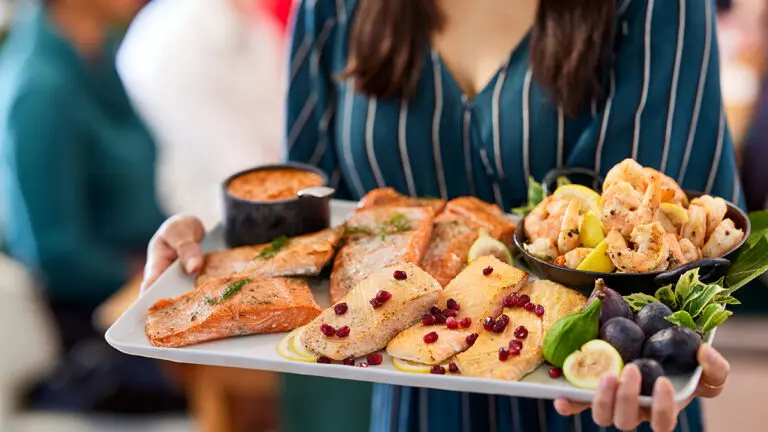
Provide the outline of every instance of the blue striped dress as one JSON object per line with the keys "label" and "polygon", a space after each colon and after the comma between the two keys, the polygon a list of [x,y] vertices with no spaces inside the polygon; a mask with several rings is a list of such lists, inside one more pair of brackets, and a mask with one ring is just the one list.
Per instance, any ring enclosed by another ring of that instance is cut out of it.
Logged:
{"label": "blue striped dress", "polygon": [[[604,85],[608,97],[595,102],[578,117],[569,117],[546,97],[544,90],[531,77],[528,36],[515,48],[490,82],[472,100],[466,97],[435,49],[425,49],[417,93],[411,100],[379,100],[354,91],[354,82],[337,78],[347,62],[348,41],[356,0],[304,0],[298,8],[293,29],[287,134],[288,159],[314,164],[329,172],[340,196],[356,200],[375,187],[390,186],[407,195],[452,198],[470,194],[508,209],[525,203],[529,175],[538,180],[554,167],[584,167],[603,173],[628,156],[668,174],[688,189],[704,191],[742,204],[732,141],[725,119],[721,98],[714,4],[711,0],[618,0],[613,58]],[[371,420],[371,431],[522,431],[599,430],[587,413],[567,419],[556,414],[550,402],[513,398],[378,385],[374,387]],[[696,403],[680,415],[678,430],[701,430],[701,421]]]}

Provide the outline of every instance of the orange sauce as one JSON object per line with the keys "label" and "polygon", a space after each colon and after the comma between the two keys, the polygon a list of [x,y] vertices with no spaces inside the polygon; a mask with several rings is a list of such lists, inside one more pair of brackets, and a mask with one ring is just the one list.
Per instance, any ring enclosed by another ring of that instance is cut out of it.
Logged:
{"label": "orange sauce", "polygon": [[232,180],[227,186],[227,190],[231,195],[241,199],[253,201],[278,201],[296,198],[299,191],[306,188],[323,185],[323,178],[315,173],[292,168],[280,168],[255,171],[244,174]]}

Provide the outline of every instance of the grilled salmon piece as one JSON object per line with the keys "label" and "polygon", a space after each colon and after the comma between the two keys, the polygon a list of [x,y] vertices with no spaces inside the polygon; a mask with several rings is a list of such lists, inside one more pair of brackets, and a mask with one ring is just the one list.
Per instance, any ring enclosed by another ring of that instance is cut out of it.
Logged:
{"label": "grilled salmon piece", "polygon": [[450,201],[446,206],[446,212],[460,216],[479,225],[487,231],[489,235],[503,242],[504,244],[509,245],[513,243],[513,236],[517,225],[501,208],[496,205],[487,203],[474,197],[460,197]]}
{"label": "grilled salmon piece", "polygon": [[440,213],[444,208],[446,203],[443,199],[421,198],[413,198],[399,194],[392,188],[379,188],[371,191],[362,198],[358,204],[358,208],[367,208],[384,205],[389,206],[400,206],[404,207],[417,206],[427,206],[432,207],[436,214]]}
{"label": "grilled salmon piece", "polygon": [[[497,316],[503,308],[503,298],[521,289],[528,279],[527,273],[506,264],[491,256],[476,259],[442,290],[438,299],[437,306],[442,309],[446,308],[449,299],[453,299],[460,305],[457,320],[468,317],[472,320],[470,327],[451,330],[444,325],[425,326],[419,322],[398,335],[387,345],[387,352],[393,357],[430,365],[438,364],[469,347],[465,338],[472,333],[478,333],[483,329],[482,320],[488,316]],[[438,339],[435,343],[427,344],[422,340],[425,335],[433,331],[438,333]],[[494,270],[488,276],[484,275],[484,270],[488,266]]]}
{"label": "grilled salmon piece", "polygon": [[333,257],[336,248],[342,236],[341,228],[334,228],[303,236],[287,239],[283,238],[275,240],[269,244],[240,247],[223,251],[213,252],[206,254],[204,265],[200,274],[196,281],[197,287],[213,279],[235,275],[241,275],[253,277],[292,276],[317,276]]}
{"label": "grilled salmon piece", "polygon": [[[312,352],[336,360],[363,356],[381,349],[397,334],[421,317],[436,301],[441,288],[433,278],[414,264],[403,263],[372,272],[341,300],[349,307],[344,314],[336,314],[333,307],[326,310],[301,331],[300,341]],[[325,336],[321,330],[323,323],[338,329],[347,325],[351,331],[347,337]],[[381,290],[391,293],[391,298],[377,308],[371,302]],[[394,278],[394,271],[404,271],[407,279],[399,280]]]}
{"label": "grilled salmon piece", "polygon": [[[455,361],[463,375],[517,381],[537,368],[545,361],[540,347],[545,335],[554,322],[563,317],[581,310],[586,302],[587,298],[575,291],[550,281],[538,280],[527,285],[518,293],[529,295],[532,302],[543,305],[545,311],[542,317],[521,308],[505,309],[503,313],[510,317],[510,321],[503,333],[482,332],[474,345],[469,349],[457,356]],[[519,356],[511,356],[505,361],[499,361],[499,348],[508,347],[510,340],[515,339],[514,332],[520,326],[524,326],[528,331],[527,337],[522,340],[523,348]]]}
{"label": "grilled salmon piece", "polygon": [[288,331],[306,324],[322,312],[315,300],[305,280],[294,278],[268,278],[254,279],[234,276],[214,280],[188,293],[173,299],[160,300],[150,307],[144,330],[153,346],[177,347],[234,336]]}
{"label": "grilled salmon piece", "polygon": [[341,248],[336,257],[330,279],[330,298],[332,303],[337,302],[370,273],[394,264],[406,262],[416,264],[420,263],[432,232],[433,210],[429,207],[418,207],[378,206],[359,210],[348,219],[346,226],[345,245]]}

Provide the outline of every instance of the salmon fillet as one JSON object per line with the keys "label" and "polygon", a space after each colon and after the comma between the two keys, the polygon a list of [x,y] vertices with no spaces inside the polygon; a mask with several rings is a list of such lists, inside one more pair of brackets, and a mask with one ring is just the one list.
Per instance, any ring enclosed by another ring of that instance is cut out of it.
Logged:
{"label": "salmon fillet", "polygon": [[[361,282],[340,301],[347,304],[348,310],[342,314],[336,314],[333,307],[326,310],[302,330],[300,340],[307,349],[319,355],[328,357],[334,360],[341,360],[351,357],[360,357],[381,349],[397,334],[421,317],[436,301],[441,288],[437,282],[428,274],[415,265],[404,263],[373,272]],[[336,336],[326,337],[320,329],[323,324],[328,324],[337,329],[347,325],[350,329],[349,335],[342,338]],[[371,303],[381,289],[391,294],[391,298],[376,309]],[[403,280],[395,280],[394,271],[405,271],[407,278]]]}
{"label": "salmon fillet", "polygon": [[425,206],[432,207],[436,215],[440,213],[446,205],[445,201],[441,199],[425,198],[413,198],[399,194],[392,188],[379,188],[371,191],[362,198],[358,204],[358,208],[367,208],[384,205],[389,206],[399,206],[403,207],[418,206]]}
{"label": "salmon fillet", "polygon": [[330,279],[330,298],[332,303],[337,302],[369,274],[375,271],[397,263],[420,263],[432,232],[433,212],[430,207],[405,207],[379,206],[358,210],[350,217],[346,225],[345,245],[340,249],[336,257]]}
{"label": "salmon fillet", "polygon": [[196,286],[200,286],[211,280],[236,274],[252,277],[293,276],[317,276],[333,257],[336,248],[341,238],[342,229],[328,229],[308,235],[287,239],[283,238],[276,240],[269,244],[240,247],[223,251],[219,251],[206,254],[204,265],[200,274],[196,280]]}
{"label": "salmon fillet", "polygon": [[422,268],[435,277],[442,286],[446,286],[466,266],[469,250],[478,237],[481,229],[485,230],[490,236],[502,241],[507,245],[511,244],[512,235],[517,225],[502,212],[500,208],[471,197],[462,197],[448,202],[446,210],[435,218],[432,235],[424,257],[421,264]]}
{"label": "salmon fillet", "polygon": [[[506,264],[491,256],[485,256],[475,260],[441,291],[436,305],[442,309],[446,308],[449,299],[453,299],[460,305],[457,320],[468,317],[472,320],[470,327],[451,330],[444,325],[426,326],[419,322],[396,336],[387,346],[387,353],[393,357],[430,365],[438,364],[469,347],[465,338],[472,333],[478,333],[483,329],[482,321],[485,317],[498,315],[503,307],[503,298],[521,289],[528,279],[527,273]],[[425,335],[433,331],[438,333],[438,339],[435,343],[427,344],[422,340]],[[486,267],[492,267],[493,271],[488,277],[482,273]]]}
{"label": "salmon fillet", "polygon": [[160,300],[150,307],[144,330],[153,346],[177,347],[234,336],[262,333],[269,333],[289,331],[308,323],[323,311],[316,302],[305,280],[294,278],[273,278],[253,279],[234,276],[213,280],[194,290],[177,298]]}
{"label": "salmon fillet", "polygon": [[[505,309],[503,313],[510,317],[510,321],[503,333],[496,333],[485,331],[481,333],[474,346],[457,356],[455,361],[462,374],[467,376],[491,378],[517,381],[537,368],[544,362],[541,346],[544,336],[554,322],[563,317],[581,310],[586,302],[587,298],[575,291],[550,281],[538,280],[527,285],[518,293],[529,295],[532,302],[543,305],[545,311],[542,317],[521,308]],[[521,325],[528,329],[528,336],[522,340],[523,348],[519,356],[511,356],[505,361],[499,361],[499,349],[508,346],[510,340],[515,339],[514,332]]]}

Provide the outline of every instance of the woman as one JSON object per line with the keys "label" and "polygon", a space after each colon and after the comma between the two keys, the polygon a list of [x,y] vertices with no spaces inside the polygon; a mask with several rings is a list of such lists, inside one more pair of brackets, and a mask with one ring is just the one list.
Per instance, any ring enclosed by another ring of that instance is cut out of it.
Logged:
{"label": "woman", "polygon": [[[34,396],[40,407],[82,409],[123,409],[122,395],[137,394],[142,398],[157,394],[155,385],[139,389],[132,383],[116,394],[114,389],[139,380],[157,380],[157,374],[148,374],[147,362],[137,362],[113,351],[92,327],[92,310],[143,269],[143,246],[164,219],[154,195],[155,148],[149,133],[132,109],[115,69],[116,32],[125,26],[145,2],[134,0],[51,0],[42,5],[25,5],[11,31],[0,60],[0,149],[4,243],[10,255],[37,272],[45,288],[50,307],[57,322],[65,358],[49,386],[43,386]],[[133,375],[120,383],[118,376]]]}
{"label": "woman", "polygon": [[[529,176],[540,180],[552,167],[581,166],[604,172],[627,156],[672,175],[684,185],[741,202],[732,146],[722,110],[714,22],[714,5],[712,1],[596,0],[485,0],[477,3],[458,0],[411,1],[407,0],[303,1],[296,14],[290,79],[287,142],[289,159],[314,163],[330,173],[342,196],[355,199],[374,187],[391,186],[410,195],[453,197],[471,194],[507,208],[524,203]],[[679,415],[668,379],[658,380],[652,410],[639,409],[637,401],[640,377],[636,367],[627,367],[620,379],[605,377],[591,406],[591,415],[581,413],[587,406],[558,399],[556,410],[543,401],[376,385],[371,430],[520,430],[598,430],[600,425],[630,430],[641,425],[662,431],[679,430],[701,430],[697,401]],[[198,244],[204,230],[193,217],[177,217],[167,222],[151,243],[145,287],[178,256],[191,272],[198,270],[202,260]],[[705,370],[697,396],[717,396],[728,374],[728,363],[714,350],[704,346],[698,356]]]}

